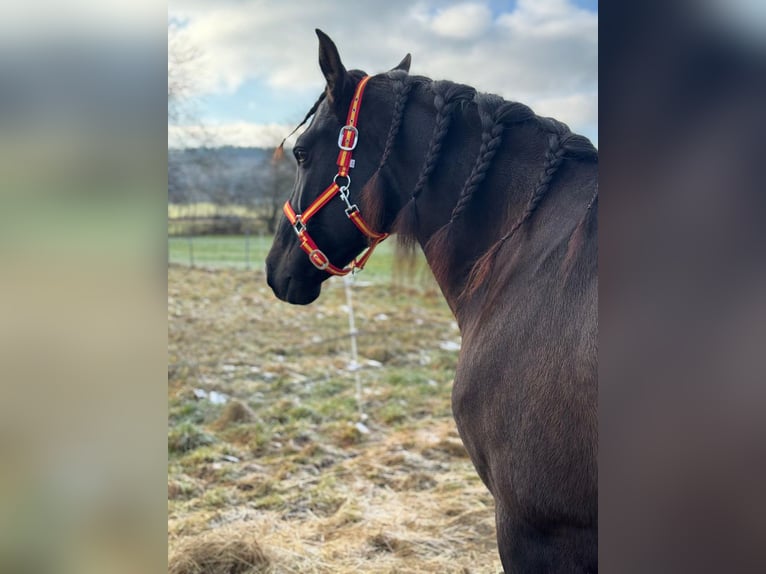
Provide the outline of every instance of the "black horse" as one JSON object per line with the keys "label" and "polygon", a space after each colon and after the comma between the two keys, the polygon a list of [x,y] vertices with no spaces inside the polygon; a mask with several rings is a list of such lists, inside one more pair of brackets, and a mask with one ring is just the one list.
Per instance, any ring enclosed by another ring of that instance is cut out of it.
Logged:
{"label": "black horse", "polygon": [[461,330],[462,344],[452,395],[453,411],[461,437],[480,476],[495,498],[499,553],[506,572],[597,572],[597,255],[598,153],[589,141],[553,119],[536,116],[528,107],[460,84],[409,75],[409,54],[394,70],[368,78],[364,72],[345,69],[333,42],[319,30],[319,63],[328,86],[302,122],[314,116],[309,128],[299,137],[293,151],[299,165],[295,187],[267,258],[268,283],[278,298],[294,304],[309,304],[319,296],[322,282],[332,274],[349,272],[357,255],[390,231],[409,244],[419,243]]}

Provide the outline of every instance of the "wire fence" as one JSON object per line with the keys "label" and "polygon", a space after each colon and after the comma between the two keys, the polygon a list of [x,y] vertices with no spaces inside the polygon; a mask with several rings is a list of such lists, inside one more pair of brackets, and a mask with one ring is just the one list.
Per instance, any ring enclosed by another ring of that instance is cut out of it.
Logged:
{"label": "wire fence", "polygon": [[[240,233],[224,234],[196,233],[194,225],[186,227],[186,233],[168,235],[168,263],[190,267],[207,268],[231,268],[247,270],[264,270],[265,260],[273,241],[273,236],[265,232],[263,227],[249,226],[246,222],[238,224],[237,228],[244,230]],[[415,257],[407,256],[400,252],[394,240],[389,240],[380,245],[360,276],[358,280],[376,283],[390,283],[428,290],[437,288],[422,256],[419,252]],[[178,220],[169,219],[169,230]],[[188,223],[190,218],[184,218],[184,223]]]}
{"label": "wire fence", "polygon": [[244,269],[263,269],[264,262],[272,241],[272,237],[263,233],[255,234],[247,232],[240,235],[198,235],[172,236],[168,238],[168,261],[172,264],[185,265],[191,267],[230,267]]}

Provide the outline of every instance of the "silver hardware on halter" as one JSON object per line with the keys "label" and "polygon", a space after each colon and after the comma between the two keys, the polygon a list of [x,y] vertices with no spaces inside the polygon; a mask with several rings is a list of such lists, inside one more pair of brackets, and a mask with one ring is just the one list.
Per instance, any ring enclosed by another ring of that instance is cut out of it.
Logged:
{"label": "silver hardware on halter", "polygon": [[[309,259],[316,268],[320,270],[324,270],[328,268],[329,264],[329,261],[325,254],[318,249],[313,249],[309,255]],[[323,259],[323,263],[319,264],[314,260],[314,255],[316,254],[320,255]]]}
{"label": "silver hardware on halter", "polygon": [[348,180],[346,184],[344,185],[339,185],[340,190],[346,189],[347,191],[350,186],[351,182],[351,180],[350,175],[347,175],[343,176],[338,173],[337,172],[333,179],[333,183],[337,185],[337,178],[340,177],[344,177]]}
{"label": "silver hardware on halter", "polygon": [[292,227],[297,235],[300,236],[306,229],[306,225],[302,222],[301,217],[300,215],[296,215],[296,220]]}
{"label": "silver hardware on halter", "polygon": [[355,166],[355,159],[351,159],[349,163],[349,168],[353,169]]}
{"label": "silver hardware on halter", "polygon": [[350,218],[352,213],[359,211],[357,204],[352,204],[349,199],[349,191],[348,187],[344,186],[339,189],[339,195],[341,199],[345,202],[346,206],[345,213]]}
{"label": "silver hardware on halter", "polygon": [[[346,151],[350,151],[354,150],[357,145],[358,141],[358,131],[356,127],[352,125],[346,125],[340,129],[338,141],[338,145],[340,149]],[[343,141],[346,129],[353,131],[354,135],[352,143],[350,146],[344,146]]]}

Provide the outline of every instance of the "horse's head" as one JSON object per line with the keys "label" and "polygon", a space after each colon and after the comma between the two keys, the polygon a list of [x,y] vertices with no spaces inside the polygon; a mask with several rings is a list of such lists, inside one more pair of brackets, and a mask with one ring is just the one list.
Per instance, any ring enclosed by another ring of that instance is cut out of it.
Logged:
{"label": "horse's head", "polygon": [[[368,246],[376,243],[383,237],[367,226],[362,213],[355,210],[360,191],[376,170],[384,148],[390,118],[390,94],[374,86],[359,85],[366,74],[357,70],[347,71],[342,63],[336,47],[329,37],[317,29],[319,40],[319,64],[327,83],[325,91],[315,107],[313,120],[307,130],[297,139],[293,151],[298,167],[294,189],[285,209],[285,217],[279,223],[272,247],[266,259],[268,284],[279,299],[296,304],[309,304],[319,296],[322,282],[333,274],[340,275],[348,272],[348,265]],[[352,101],[362,101],[354,118],[349,122]],[[395,69],[408,70],[410,59],[408,54]],[[350,128],[345,127],[358,125],[358,135]],[[350,160],[355,163],[344,167]]]}

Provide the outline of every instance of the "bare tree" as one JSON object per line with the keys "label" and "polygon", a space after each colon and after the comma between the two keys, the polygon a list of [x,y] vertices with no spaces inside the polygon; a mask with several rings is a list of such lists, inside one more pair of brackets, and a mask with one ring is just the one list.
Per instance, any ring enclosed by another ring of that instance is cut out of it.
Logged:
{"label": "bare tree", "polygon": [[178,34],[174,27],[168,26],[168,123],[176,125],[189,118],[190,110],[189,104],[194,88],[194,75],[199,67],[200,51],[194,47],[187,44]]}
{"label": "bare tree", "polygon": [[195,80],[203,71],[200,50],[187,42],[174,26],[168,25],[168,127],[175,130],[175,143],[182,148],[203,148],[206,153],[192,154],[191,159],[195,166],[193,170],[189,169],[189,154],[168,153],[168,197],[171,202],[189,204],[196,202],[213,200],[210,194],[211,185],[206,181],[214,177],[220,170],[220,159],[214,151],[215,143],[213,136],[204,126],[199,116],[198,103],[194,95],[198,87]]}
{"label": "bare tree", "polygon": [[286,158],[276,159],[268,158],[255,168],[258,173],[256,185],[257,210],[260,218],[265,224],[268,233],[275,233],[277,223],[282,212],[282,206],[289,195],[294,183],[296,167],[295,163]]}

